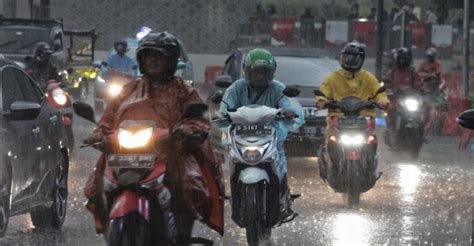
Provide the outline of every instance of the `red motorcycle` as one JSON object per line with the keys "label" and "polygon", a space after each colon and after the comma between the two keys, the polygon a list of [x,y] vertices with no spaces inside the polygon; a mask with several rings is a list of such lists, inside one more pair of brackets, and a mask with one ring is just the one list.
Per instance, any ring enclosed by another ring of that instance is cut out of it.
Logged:
{"label": "red motorcycle", "polygon": [[[101,199],[105,206],[104,210],[108,212],[107,221],[109,222],[105,226],[105,235],[108,245],[161,245],[197,243],[212,244],[212,241],[200,238],[177,238],[177,230],[172,209],[172,195],[164,183],[166,170],[166,161],[156,153],[157,142],[169,136],[168,129],[159,128],[153,120],[131,120],[123,117],[118,125],[118,129],[111,129],[98,126],[107,137],[107,144],[103,141],[92,143],[84,146],[95,146],[105,152],[106,165],[103,180],[103,193]],[[90,121],[95,123],[94,112],[91,106],[81,102],[75,102],[73,106],[76,114]]]}
{"label": "red motorcycle", "polygon": [[73,120],[72,97],[68,93],[61,89],[60,83],[55,80],[47,80],[47,95],[48,101],[52,107],[58,110],[62,115],[65,128],[68,139],[68,145],[71,152],[74,147],[74,139],[72,127]]}

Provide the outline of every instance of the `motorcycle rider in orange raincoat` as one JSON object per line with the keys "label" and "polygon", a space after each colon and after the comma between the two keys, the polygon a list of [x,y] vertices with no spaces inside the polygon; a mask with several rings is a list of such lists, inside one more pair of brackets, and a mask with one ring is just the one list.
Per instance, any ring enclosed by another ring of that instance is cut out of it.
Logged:
{"label": "motorcycle rider in orange raincoat", "polygon": [[[189,238],[192,232],[194,221],[198,219],[221,234],[223,233],[223,203],[224,189],[221,165],[215,156],[207,138],[210,127],[209,119],[202,116],[189,118],[183,117],[184,108],[189,105],[203,102],[196,91],[175,74],[180,51],[177,39],[169,32],[149,33],[140,41],[137,51],[137,59],[140,71],[144,74],[142,78],[126,84],[119,95],[108,104],[102,117],[98,124],[113,129],[117,129],[120,115],[140,119],[145,113],[147,118],[153,118],[159,128],[169,129],[170,136],[201,136],[201,140],[195,141],[190,144],[179,143],[180,137],[176,137],[177,142],[160,150],[160,155],[167,158],[167,169],[164,183],[170,189],[172,196],[172,209],[176,222],[178,238]],[[97,164],[96,170],[89,180],[85,188],[85,195],[89,200],[87,207],[95,216],[97,233],[104,233],[107,221],[107,211],[101,205],[102,187],[102,179],[106,162],[103,154]],[[97,129],[88,141],[93,142],[102,141],[107,147],[107,134]],[[136,108],[139,104],[138,110],[127,112],[128,107]]]}

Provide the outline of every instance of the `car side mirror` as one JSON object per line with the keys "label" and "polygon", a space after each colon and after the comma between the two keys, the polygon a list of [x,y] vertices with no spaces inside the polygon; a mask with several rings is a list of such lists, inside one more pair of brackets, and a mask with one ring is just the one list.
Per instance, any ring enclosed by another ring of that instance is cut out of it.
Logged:
{"label": "car side mirror", "polygon": [[215,80],[215,82],[214,82],[217,87],[223,88],[227,88],[231,86],[233,81],[232,80],[231,76],[227,75],[219,75]]}
{"label": "car side mirror", "polygon": [[315,96],[327,97],[323,94],[325,93],[323,93],[318,89],[319,90],[315,90],[313,91]]}
{"label": "car side mirror", "polygon": [[93,108],[89,105],[83,102],[78,101],[73,103],[73,108],[75,113],[81,117],[94,123],[96,123],[95,116]]}
{"label": "car side mirror", "polygon": [[182,61],[178,61],[177,65],[177,69],[180,70],[187,68],[186,67],[186,63]]}
{"label": "car side mirror", "polygon": [[16,101],[11,104],[10,109],[10,113],[4,114],[4,116],[7,120],[16,121],[21,121],[32,120],[38,117],[41,111],[41,105],[37,103],[34,102]]}
{"label": "car side mirror", "polygon": [[215,91],[211,97],[211,101],[215,104],[220,104],[223,99],[224,93],[222,90],[217,90],[216,93]]}
{"label": "car side mirror", "polygon": [[92,67],[99,68],[102,66],[102,62],[100,61],[95,61],[92,63]]}
{"label": "car side mirror", "polygon": [[300,93],[301,92],[298,88],[289,86],[287,87],[283,90],[283,94],[288,97],[297,97]]}
{"label": "car side mirror", "polygon": [[469,109],[471,110],[467,110],[460,114],[457,119],[456,118],[458,124],[464,128],[474,130],[474,109]]}
{"label": "car side mirror", "polygon": [[33,59],[33,56],[29,55],[28,55],[24,57],[24,62],[25,64],[29,64]]}
{"label": "car side mirror", "polygon": [[192,103],[184,106],[183,113],[183,117],[187,118],[191,118],[200,117],[204,115],[204,113],[208,110],[208,106],[206,104],[202,103]]}

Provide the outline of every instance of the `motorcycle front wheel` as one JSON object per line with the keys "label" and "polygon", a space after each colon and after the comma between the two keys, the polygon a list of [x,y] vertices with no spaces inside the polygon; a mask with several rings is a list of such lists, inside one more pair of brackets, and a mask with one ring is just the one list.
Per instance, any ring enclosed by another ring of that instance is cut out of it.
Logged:
{"label": "motorcycle front wheel", "polygon": [[349,187],[347,187],[348,192],[347,197],[348,206],[351,207],[355,207],[359,206],[360,202],[360,193],[361,195],[360,188],[360,179],[362,178],[359,171],[359,165],[362,164],[358,161],[347,161],[347,169],[348,181]]}
{"label": "motorcycle front wheel", "polygon": [[139,213],[135,211],[126,215],[122,217],[111,220],[108,229],[107,241],[107,245],[112,246],[142,246],[151,245],[151,229],[149,224]]}
{"label": "motorcycle front wheel", "polygon": [[245,225],[247,240],[249,246],[259,245],[259,242],[268,240],[271,236],[271,228],[265,227],[260,219],[260,208],[263,208],[263,202],[266,202],[262,198],[262,186],[258,184],[250,184],[248,185],[244,185],[243,189],[244,193],[244,199]]}

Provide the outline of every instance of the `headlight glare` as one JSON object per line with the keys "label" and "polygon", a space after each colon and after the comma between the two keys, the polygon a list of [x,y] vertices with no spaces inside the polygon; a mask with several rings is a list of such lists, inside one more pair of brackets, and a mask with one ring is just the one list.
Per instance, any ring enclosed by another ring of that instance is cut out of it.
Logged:
{"label": "headlight glare", "polygon": [[63,90],[59,88],[55,89],[54,89],[52,93],[54,101],[59,105],[65,105],[67,102],[67,97]]}
{"label": "headlight glare", "polygon": [[122,86],[117,84],[111,84],[108,89],[108,91],[110,95],[115,97],[116,96],[121,92],[122,88]]}
{"label": "headlight glare", "polygon": [[130,149],[142,147],[146,145],[149,141],[153,134],[153,129],[154,128],[150,127],[133,133],[125,129],[121,128],[119,130],[118,139],[119,137],[119,142],[120,146],[126,148]]}
{"label": "headlight glare", "polygon": [[405,105],[408,110],[414,112],[412,111],[417,111],[419,107],[419,103],[418,100],[412,99],[406,99],[404,102]]}
{"label": "headlight glare", "polygon": [[352,146],[357,145],[361,145],[364,141],[364,136],[359,134],[357,135],[349,135],[343,134],[342,136],[341,134],[340,141],[343,143],[341,144]]}

